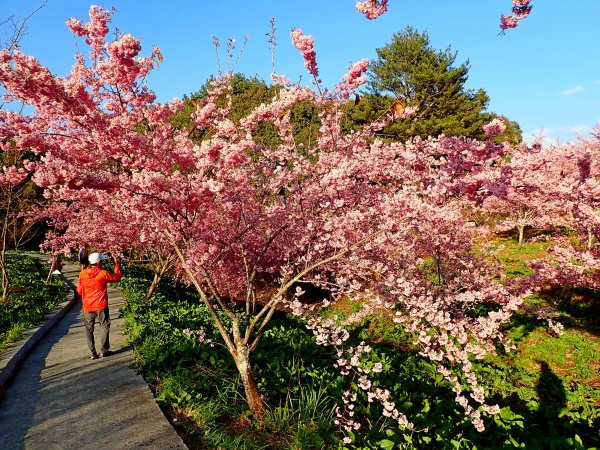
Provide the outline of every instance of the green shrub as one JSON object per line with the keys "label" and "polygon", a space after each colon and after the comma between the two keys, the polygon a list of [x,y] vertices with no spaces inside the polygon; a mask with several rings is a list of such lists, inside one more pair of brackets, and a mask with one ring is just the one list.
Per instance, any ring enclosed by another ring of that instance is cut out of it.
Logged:
{"label": "green shrub", "polygon": [[9,277],[12,291],[7,302],[0,302],[0,351],[5,348],[8,343],[13,342],[21,338],[26,329],[39,324],[45,320],[45,316],[55,308],[57,304],[64,300],[68,289],[62,281],[52,278],[49,284],[45,283],[49,266],[39,259],[32,256],[13,253],[7,255]]}
{"label": "green shrub", "polygon": [[[386,370],[373,380],[375,386],[389,390],[399,410],[405,413],[415,425],[415,431],[403,429],[382,414],[381,406],[367,401],[363,391],[332,367],[337,355],[331,349],[316,346],[313,335],[296,319],[280,314],[274,318],[252,358],[255,377],[268,407],[267,418],[261,422],[252,421],[238,376],[230,356],[222,346],[209,314],[194,293],[182,287],[164,283],[149,302],[144,299],[150,276],[136,268],[126,268],[127,277],[121,284],[127,297],[126,318],[140,368],[154,389],[160,405],[188,437],[190,448],[255,449],[500,449],[590,448],[600,447],[599,424],[598,354],[598,337],[569,329],[563,337],[556,339],[549,335],[543,322],[522,314],[511,324],[511,335],[518,345],[517,351],[489,358],[474,365],[490,400],[502,407],[499,415],[485,417],[486,431],[478,434],[454,399],[455,395],[433,364],[419,355],[404,332],[384,317],[370,318],[354,329],[348,346],[364,340],[372,346],[371,358],[382,363]],[[359,395],[355,415],[363,426],[350,434],[353,444],[343,445],[341,432],[333,423],[335,407],[341,403],[342,392],[349,387]],[[183,332],[187,328],[194,330],[204,328],[207,337],[218,343],[212,347]],[[572,359],[572,373],[568,376],[561,371],[561,355],[578,352]]]}

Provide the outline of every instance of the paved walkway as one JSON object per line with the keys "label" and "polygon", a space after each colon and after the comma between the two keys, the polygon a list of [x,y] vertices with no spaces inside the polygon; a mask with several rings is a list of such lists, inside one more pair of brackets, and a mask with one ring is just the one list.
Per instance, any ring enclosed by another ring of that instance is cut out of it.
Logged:
{"label": "paved walkway", "polygon": [[[109,288],[109,301],[111,316],[111,347],[115,354],[105,359],[89,360],[81,305],[78,301],[55,326],[50,329],[28,355],[0,401],[0,450],[25,449],[136,449],[140,448],[159,449],[186,449],[185,445],[159,409],[147,385],[132,367],[133,357],[131,349],[122,348],[126,338],[122,333],[123,320],[118,317],[124,299],[118,290]],[[65,265],[63,272],[66,278],[76,283],[80,266]],[[96,342],[100,340],[96,329]]]}

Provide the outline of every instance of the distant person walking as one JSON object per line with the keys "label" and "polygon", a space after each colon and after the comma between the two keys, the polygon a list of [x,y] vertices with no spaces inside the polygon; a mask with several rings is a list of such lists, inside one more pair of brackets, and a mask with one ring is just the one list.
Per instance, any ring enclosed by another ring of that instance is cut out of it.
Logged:
{"label": "distant person walking", "polygon": [[[82,300],[83,310],[86,332],[87,342],[90,352],[89,359],[95,359],[108,356],[113,353],[110,350],[109,332],[110,324],[107,289],[107,283],[118,282],[121,278],[121,273],[119,261],[115,257],[111,257],[114,263],[114,273],[111,273],[106,270],[102,269],[103,261],[107,259],[106,255],[96,252],[89,255],[88,260],[88,266],[80,272],[77,290]],[[94,336],[94,327],[97,319],[100,329],[100,354],[96,352]]]}
{"label": "distant person walking", "polygon": [[88,259],[89,247],[86,243],[86,245],[80,248],[78,252],[78,260],[81,265],[83,269],[87,268],[88,263]]}
{"label": "distant person walking", "polygon": [[61,271],[63,267],[63,263],[62,263],[60,255],[54,255],[49,261],[50,267],[48,275],[46,280],[46,284],[48,284],[49,283],[51,279],[53,274],[60,274]]}

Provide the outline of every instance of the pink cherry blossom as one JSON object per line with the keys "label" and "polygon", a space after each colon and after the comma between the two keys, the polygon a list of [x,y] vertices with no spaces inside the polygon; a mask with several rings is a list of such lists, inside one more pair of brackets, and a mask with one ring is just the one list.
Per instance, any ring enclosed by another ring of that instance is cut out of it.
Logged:
{"label": "pink cherry blossom", "polygon": [[316,54],[314,50],[314,38],[309,35],[304,35],[301,29],[297,28],[291,30],[292,44],[301,52],[308,72],[316,78],[318,77],[318,69],[316,61]]}
{"label": "pink cherry blossom", "polygon": [[366,17],[371,20],[376,19],[387,11],[388,0],[366,0],[364,1],[357,1],[356,6],[357,10]]}
{"label": "pink cherry blossom", "polygon": [[505,131],[506,127],[505,121],[501,119],[497,117],[487,124],[482,127],[486,135],[490,137],[493,137],[498,135]]}
{"label": "pink cherry blossom", "polygon": [[[333,347],[337,355],[335,366],[350,382],[338,411],[338,422],[346,432],[360,428],[358,393],[405,429],[414,426],[387,390],[378,386],[386,367],[374,360],[367,342],[351,346],[349,327],[372,315],[383,316],[408,335],[416,351],[430,360],[453,387],[456,399],[478,431],[484,430],[486,415],[499,412],[487,399],[472,364],[501,349],[513,349],[503,330],[537,281],[597,283],[585,269],[596,269],[598,258],[595,245],[583,252],[562,242],[554,248],[554,261],[565,262],[558,271],[551,261],[537,261],[535,277],[510,283],[492,257],[479,250],[492,226],[477,226],[466,210],[496,216],[498,227],[568,225],[587,236],[598,233],[598,192],[597,142],[550,152],[458,137],[415,139],[407,143],[382,141],[377,130],[400,118],[389,114],[357,131],[344,132],[343,111],[348,99],[364,81],[368,60],[355,62],[333,90],[324,89],[317,79],[311,88],[295,84],[282,76],[273,76],[280,87],[274,97],[237,120],[231,118],[233,98],[232,72],[215,78],[195,110],[190,131],[173,127],[171,119],[183,102],[159,103],[145,81],[160,55],[158,48],[143,58],[140,40],[123,33],[110,43],[106,39],[110,13],[93,6],[88,24],[72,20],[68,25],[92,47],[90,59],[79,55],[69,75],[58,78],[33,58],[17,51],[0,53],[0,81],[11,97],[32,106],[31,117],[1,113],[0,129],[17,149],[33,151],[41,160],[24,171],[35,170],[34,181],[45,190],[48,206],[39,213],[55,231],[47,237],[46,248],[68,251],[86,243],[128,255],[141,255],[157,262],[153,269],[158,277],[169,271],[196,291],[219,331],[219,341],[228,351],[239,372],[250,408],[260,419],[266,410],[252,370],[251,357],[276,310],[289,311],[305,320],[318,345]],[[291,117],[295,106],[308,102],[318,113],[318,130],[309,143],[297,144]],[[296,29],[290,34],[312,76],[318,77],[313,38]],[[356,302],[356,312],[343,320],[322,313],[326,307],[342,299]],[[256,130],[267,123],[277,136],[276,143],[268,146],[256,139]],[[305,302],[306,284],[320,287],[326,295],[322,302]],[[17,181],[20,168],[6,170],[5,180]],[[388,2],[363,2],[364,7],[385,8]],[[204,139],[195,143],[189,136],[194,131],[203,131]],[[585,270],[566,264],[573,255]],[[199,330],[185,334],[206,338]],[[489,312],[475,314],[483,304]]]}
{"label": "pink cherry blossom", "polygon": [[[501,15],[500,22],[500,27],[503,32],[508,29],[517,27],[519,25],[520,21],[528,17],[532,9],[531,0],[513,0],[512,15]],[[371,20],[375,19],[387,12],[388,0],[366,0],[362,1],[356,1],[356,9],[367,18]]]}
{"label": "pink cherry blossom", "polygon": [[501,18],[500,28],[504,31],[504,30],[517,27],[519,25],[520,21],[528,17],[531,12],[532,8],[530,4],[532,0],[513,0],[513,6],[512,10],[513,14],[509,16],[502,15]]}

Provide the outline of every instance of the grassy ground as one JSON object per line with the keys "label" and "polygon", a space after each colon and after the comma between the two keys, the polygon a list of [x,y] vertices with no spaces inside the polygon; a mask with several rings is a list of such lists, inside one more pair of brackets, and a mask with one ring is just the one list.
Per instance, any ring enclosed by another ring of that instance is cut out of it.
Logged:
{"label": "grassy ground", "polygon": [[[409,433],[382,416],[380,410],[365,401],[357,407],[357,416],[362,417],[363,428],[353,434],[354,443],[346,448],[384,449],[439,448],[492,449],[524,448],[533,449],[600,449],[600,335],[598,325],[599,293],[570,288],[546,290],[528,298],[524,309],[515,316],[506,331],[517,346],[516,351],[491,357],[477,365],[476,369],[489,398],[502,408],[501,413],[486,419],[486,432],[477,433],[456,404],[451,389],[436,373],[435,368],[410,348],[403,333],[385,318],[372,319],[354,330],[356,340],[369,339],[373,352],[390,370],[377,382],[391,391],[394,399],[423,432]],[[313,337],[302,325],[282,315],[275,320],[253,359],[259,386],[270,408],[267,420],[261,423],[254,422],[245,405],[241,387],[229,357],[222,348],[203,346],[183,335],[182,329],[205,327],[211,335],[210,322],[194,295],[164,284],[149,304],[142,299],[149,280],[139,277],[130,277],[125,287],[128,304],[126,314],[140,367],[153,387],[159,402],[192,449],[342,449],[341,436],[332,422],[334,407],[340,404],[341,393],[349,384],[331,367],[336,357],[314,343]],[[527,261],[544,256],[550,242],[526,242],[522,247],[509,238],[496,243],[501,249],[497,255],[509,278],[528,274]],[[531,311],[537,308],[551,309],[566,328],[561,336],[555,337],[545,322],[535,318]],[[352,305],[342,305],[345,313],[352,312]]]}
{"label": "grassy ground", "polygon": [[[581,288],[565,287],[547,287],[525,299],[525,307],[515,317],[507,333],[517,345],[516,352],[495,359],[494,365],[503,371],[503,376],[495,376],[490,381],[494,393],[505,398],[512,398],[513,409],[532,416],[533,411],[538,416],[537,421],[543,437],[541,441],[551,448],[576,448],[577,441],[568,441],[564,434],[578,427],[584,441],[596,446],[600,445],[600,354],[600,293]],[[497,255],[509,278],[532,274],[526,262],[547,256],[546,252],[552,241],[525,242],[521,247],[514,239],[503,239],[496,242],[500,250]],[[528,313],[535,310],[550,311],[565,328],[562,335],[556,336],[548,326]]]}
{"label": "grassy ground", "polygon": [[124,310],[129,336],[133,343],[138,364],[154,392],[159,404],[191,449],[287,449],[334,448],[333,414],[335,402],[327,388],[336,384],[337,375],[330,364],[323,364],[323,353],[314,344],[312,336],[302,325],[280,314],[275,317],[269,330],[265,333],[261,350],[256,352],[253,359],[255,373],[259,387],[269,407],[266,420],[261,423],[253,420],[244,398],[242,386],[231,358],[221,345],[213,346],[202,344],[196,338],[183,334],[184,329],[206,329],[207,336],[218,341],[217,332],[207,311],[194,294],[166,283],[162,284],[149,303],[145,299],[145,291],[150,283],[146,273],[128,266],[124,271],[126,278],[120,284],[128,303]]}
{"label": "grassy ground", "polygon": [[496,256],[504,268],[505,275],[510,278],[532,274],[532,270],[525,264],[529,261],[543,258],[548,255],[546,251],[550,246],[552,241],[545,241],[525,242],[520,246],[516,240],[509,238],[504,238],[494,241],[494,246],[497,250]]}

